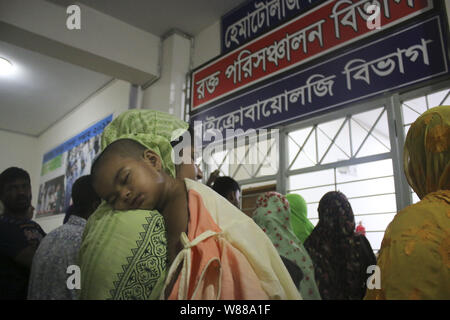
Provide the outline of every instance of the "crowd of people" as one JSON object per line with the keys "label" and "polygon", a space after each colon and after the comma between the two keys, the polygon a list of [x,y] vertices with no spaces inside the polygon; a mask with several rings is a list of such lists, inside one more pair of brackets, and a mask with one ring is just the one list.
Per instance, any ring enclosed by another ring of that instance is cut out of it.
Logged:
{"label": "crowd of people", "polygon": [[[356,226],[351,204],[342,192],[332,190],[322,195],[318,208],[319,221],[315,227],[308,219],[306,201],[298,194],[264,193],[258,198],[251,218],[241,211],[241,187],[234,179],[213,173],[206,184],[202,184],[203,173],[195,162],[194,141],[187,141],[192,130],[187,123],[165,113],[151,110],[130,110],[120,115],[107,126],[102,135],[102,151],[92,164],[90,172],[77,179],[71,191],[72,204],[67,213],[63,225],[46,234],[32,218],[30,175],[24,170],[13,166],[0,173],[0,198],[5,209],[0,219],[0,299],[74,300],[79,299],[211,299],[244,300],[283,299],[334,300],[390,299],[450,299],[450,106],[440,106],[428,110],[412,124],[407,135],[404,151],[404,167],[407,180],[421,201],[400,211],[387,228],[378,257],[374,254],[361,226]],[[80,284],[68,285],[68,270],[75,267],[80,269]],[[368,286],[370,266],[379,268],[380,284]],[[173,150],[182,143],[189,146],[173,158]]]}

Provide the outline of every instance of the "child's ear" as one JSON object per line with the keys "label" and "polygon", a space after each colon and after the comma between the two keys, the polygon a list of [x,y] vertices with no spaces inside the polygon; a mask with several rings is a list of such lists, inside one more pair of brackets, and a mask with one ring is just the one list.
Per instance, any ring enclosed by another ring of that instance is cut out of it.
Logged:
{"label": "child's ear", "polygon": [[145,150],[143,155],[144,161],[148,162],[149,163],[156,169],[159,171],[163,170],[162,169],[162,163],[160,157],[153,151],[149,149]]}
{"label": "child's ear", "polygon": [[235,196],[234,192],[230,191],[227,195],[227,200],[230,200],[228,201],[233,202],[235,200]]}

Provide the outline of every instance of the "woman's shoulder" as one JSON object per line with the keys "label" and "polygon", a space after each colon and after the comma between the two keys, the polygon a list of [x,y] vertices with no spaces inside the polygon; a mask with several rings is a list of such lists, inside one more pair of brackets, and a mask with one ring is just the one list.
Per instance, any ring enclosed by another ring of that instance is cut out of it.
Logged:
{"label": "woman's shoulder", "polygon": [[411,234],[419,234],[419,230],[445,230],[450,228],[450,191],[446,190],[441,190],[429,194],[420,201],[405,208],[399,211],[387,228],[386,235],[392,236],[397,235],[399,236],[406,233]]}
{"label": "woman's shoulder", "polygon": [[398,212],[394,219],[409,220],[416,218],[425,219],[430,219],[433,217],[437,217],[444,216],[449,218],[450,208],[450,190],[441,190],[434,192],[430,193],[418,202],[406,207]]}

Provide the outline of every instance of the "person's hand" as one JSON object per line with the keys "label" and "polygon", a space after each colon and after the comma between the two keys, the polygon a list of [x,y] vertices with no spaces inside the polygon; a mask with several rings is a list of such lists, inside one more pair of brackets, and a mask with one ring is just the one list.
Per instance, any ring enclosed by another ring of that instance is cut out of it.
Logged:
{"label": "person's hand", "polygon": [[220,174],[220,170],[219,169],[215,169],[217,170],[213,171],[209,177],[207,182],[206,185],[210,187],[212,186],[216,179],[219,175]]}

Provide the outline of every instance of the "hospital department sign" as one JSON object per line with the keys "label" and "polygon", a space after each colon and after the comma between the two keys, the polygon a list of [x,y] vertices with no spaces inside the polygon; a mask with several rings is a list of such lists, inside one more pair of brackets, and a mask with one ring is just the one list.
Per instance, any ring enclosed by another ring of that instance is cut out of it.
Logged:
{"label": "hospital department sign", "polygon": [[205,130],[216,130],[223,133],[228,129],[243,129],[243,130],[272,127],[278,124],[284,124],[313,113],[337,107],[369,97],[431,79],[448,73],[448,65],[446,53],[446,41],[440,16],[436,16],[410,26],[353,50],[299,71],[293,71],[254,89],[243,92],[229,99],[204,108],[191,115],[192,121],[202,121]]}
{"label": "hospital department sign", "polygon": [[[431,0],[339,0],[329,0],[292,20],[227,54],[220,57],[192,72],[191,111],[193,112],[207,106],[211,103],[267,79],[305,63],[337,49],[391,27],[429,10],[433,7]],[[379,9],[379,28],[372,28],[374,6]],[[247,30],[244,25],[237,24],[236,36]]]}

